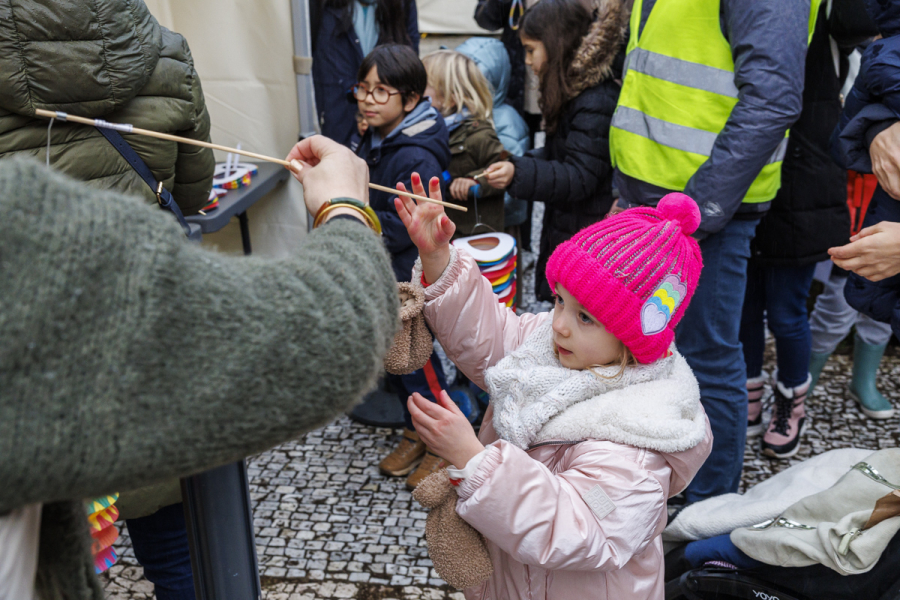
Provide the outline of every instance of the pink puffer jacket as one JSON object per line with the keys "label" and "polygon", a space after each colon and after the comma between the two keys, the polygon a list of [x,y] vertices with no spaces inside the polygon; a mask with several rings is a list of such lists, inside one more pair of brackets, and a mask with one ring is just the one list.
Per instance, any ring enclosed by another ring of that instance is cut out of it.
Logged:
{"label": "pink puffer jacket", "polygon": [[[683,451],[667,453],[579,435],[572,439],[544,440],[525,451],[498,436],[492,424],[493,407],[489,407],[478,438],[489,448],[476,472],[460,484],[457,513],[485,536],[494,566],[494,574],[484,585],[464,591],[468,600],[566,599],[661,600],[664,596],[664,569],[661,533],[666,523],[666,499],[685,488],[711,451],[712,435],[697,394],[701,443]],[[453,251],[451,262],[439,280],[426,288],[425,318],[452,361],[476,384],[486,389],[484,372],[514,350],[551,317],[550,313],[517,315],[499,304],[469,254]],[[421,275],[418,265],[412,279],[417,282]]]}

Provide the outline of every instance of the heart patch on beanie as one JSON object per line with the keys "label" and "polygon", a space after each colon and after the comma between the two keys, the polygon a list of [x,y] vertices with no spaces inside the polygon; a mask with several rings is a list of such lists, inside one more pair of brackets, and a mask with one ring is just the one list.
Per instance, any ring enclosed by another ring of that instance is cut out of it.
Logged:
{"label": "heart patch on beanie", "polygon": [[641,311],[641,327],[644,335],[654,335],[663,331],[680,305],[686,294],[686,286],[674,275],[668,275],[654,291],[650,298],[644,304]]}

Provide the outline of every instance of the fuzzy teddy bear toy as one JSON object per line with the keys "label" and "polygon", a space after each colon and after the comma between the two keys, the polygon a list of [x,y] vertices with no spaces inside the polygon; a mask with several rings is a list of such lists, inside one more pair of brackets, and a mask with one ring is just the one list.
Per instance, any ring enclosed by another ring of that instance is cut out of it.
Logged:
{"label": "fuzzy teddy bear toy", "polygon": [[401,306],[400,315],[402,326],[401,330],[397,332],[392,345],[384,359],[385,369],[390,373],[397,375],[408,374],[423,367],[433,352],[432,337],[426,325],[423,312],[424,302],[424,289],[419,285],[409,282],[397,282]]}
{"label": "fuzzy teddy bear toy", "polygon": [[442,469],[421,481],[413,492],[413,497],[422,505],[430,510],[426,520],[425,535],[429,554],[435,569],[446,582],[458,589],[466,589],[477,585],[489,578],[493,571],[493,566],[482,535],[458,515],[455,509],[458,497],[455,486],[451,484],[446,469]]}

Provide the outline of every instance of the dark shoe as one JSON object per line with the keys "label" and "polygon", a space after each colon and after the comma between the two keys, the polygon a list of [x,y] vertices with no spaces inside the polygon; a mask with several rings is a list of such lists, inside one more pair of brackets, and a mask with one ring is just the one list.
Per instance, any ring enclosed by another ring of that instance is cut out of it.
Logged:
{"label": "dark shoe", "polygon": [[379,463],[379,469],[381,473],[387,476],[401,476],[409,474],[421,461],[426,449],[424,442],[422,442],[416,432],[405,428],[398,447]]}

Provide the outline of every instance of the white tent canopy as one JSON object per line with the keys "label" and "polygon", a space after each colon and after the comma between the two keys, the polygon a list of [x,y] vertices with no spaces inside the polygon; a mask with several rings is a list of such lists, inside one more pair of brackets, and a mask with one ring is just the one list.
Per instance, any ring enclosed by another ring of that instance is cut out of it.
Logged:
{"label": "white tent canopy", "polygon": [[473,17],[478,0],[417,0],[419,32],[431,34],[451,34],[484,35],[485,31],[478,26]]}
{"label": "white tent canopy", "polygon": [[[315,116],[310,76],[305,74],[311,64],[302,58],[309,55],[306,10],[307,0],[281,0],[262,2],[222,2],[214,0],[144,0],[161,24],[184,35],[190,45],[212,120],[212,142],[228,146],[241,145],[245,149],[277,157],[285,156],[296,142],[301,131],[306,135],[313,132]],[[289,252],[306,233],[306,214],[300,185],[291,178],[286,186],[282,186],[248,211],[254,253],[279,256]],[[417,0],[420,32],[432,34],[485,34],[473,20],[476,0]],[[241,252],[240,237],[236,222],[220,232],[204,236],[204,243],[226,251]],[[217,152],[217,161],[225,157]]]}

